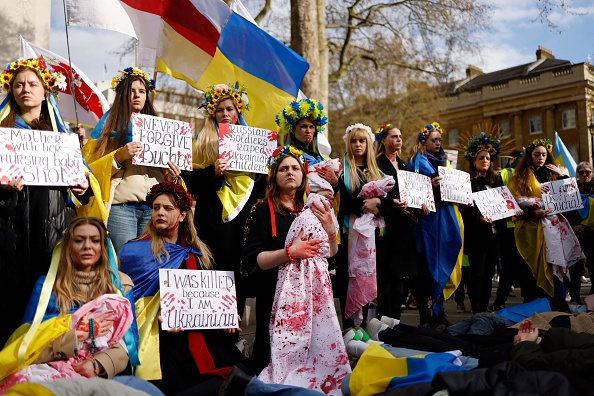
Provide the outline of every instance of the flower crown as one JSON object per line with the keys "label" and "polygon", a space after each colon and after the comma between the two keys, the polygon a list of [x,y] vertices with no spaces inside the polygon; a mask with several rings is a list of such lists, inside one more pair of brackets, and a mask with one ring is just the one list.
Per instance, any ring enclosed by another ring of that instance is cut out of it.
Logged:
{"label": "flower crown", "polygon": [[192,207],[192,200],[191,196],[187,192],[181,185],[171,181],[161,181],[163,182],[153,185],[151,188],[145,199],[148,205],[151,207],[154,200],[160,195],[164,193],[172,195],[177,205],[182,212],[188,212]]}
{"label": "flower crown", "polygon": [[442,133],[443,135],[443,132],[440,126],[437,122],[433,122],[433,123],[426,125],[420,133],[419,131],[418,137],[418,141],[422,141],[426,140],[429,135],[433,132],[439,132],[441,136]]}
{"label": "flower crown", "polygon": [[498,156],[501,151],[500,145],[501,141],[497,135],[486,135],[485,132],[481,132],[480,134],[470,139],[466,147],[464,154],[465,159],[471,162],[475,160],[477,156],[480,151],[487,151],[490,155],[491,160],[493,160]]}
{"label": "flower crown", "polygon": [[240,88],[238,80],[234,85],[218,84],[212,86],[209,90],[204,93],[204,100],[201,107],[205,107],[205,116],[210,116],[214,117],[216,110],[216,106],[222,97],[229,96],[234,100],[238,113],[242,113],[243,110],[249,110],[249,102],[247,93],[244,87]]}
{"label": "flower crown", "polygon": [[40,77],[45,88],[56,94],[58,89],[62,90],[66,90],[66,77],[60,72],[54,72],[52,68],[44,61],[42,57],[36,58],[20,59],[12,63],[6,64],[6,70],[4,70],[0,76],[0,80],[2,84],[2,89],[8,93],[9,93],[11,89],[10,84],[15,75],[15,72],[22,67],[27,67],[36,71]]}
{"label": "flower crown", "polygon": [[304,152],[290,145],[282,146],[277,147],[270,157],[267,160],[267,165],[270,170],[280,161],[280,159],[289,154],[291,154],[295,156],[299,159],[301,163],[304,163],[303,153]]}
{"label": "flower crown", "polygon": [[528,149],[532,149],[538,146],[544,146],[548,152],[552,153],[553,151],[553,145],[550,139],[546,138],[540,138],[538,139],[534,139],[530,141],[529,142],[527,147]]}
{"label": "flower crown", "polygon": [[388,123],[387,124],[383,124],[378,127],[375,132],[375,140],[377,143],[381,143],[381,141],[383,138],[384,131],[389,128],[394,127],[394,124]]}
{"label": "flower crown", "polygon": [[313,99],[308,98],[292,102],[284,108],[281,112],[276,115],[276,122],[280,129],[279,134],[289,134],[293,132],[295,126],[301,119],[310,117],[316,126],[316,131],[319,133],[323,132],[328,121],[324,108],[319,102]]}
{"label": "flower crown", "polygon": [[367,132],[370,136],[373,141],[375,137],[370,127],[361,123],[356,123],[352,125],[351,125],[346,128],[345,134],[343,137],[343,141],[347,142],[347,137],[349,133],[355,129],[361,129]]}
{"label": "flower crown", "polygon": [[119,70],[120,74],[113,77],[111,85],[112,89],[116,92],[118,86],[125,78],[129,77],[138,77],[144,80],[145,83],[149,90],[154,92],[156,88],[156,85],[154,80],[150,78],[150,74],[136,67],[129,67],[122,70]]}

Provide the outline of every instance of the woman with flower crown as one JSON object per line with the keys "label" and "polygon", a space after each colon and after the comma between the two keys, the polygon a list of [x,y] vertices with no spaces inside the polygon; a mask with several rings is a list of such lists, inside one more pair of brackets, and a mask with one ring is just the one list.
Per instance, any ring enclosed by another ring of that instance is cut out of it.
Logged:
{"label": "woman with flower crown", "polygon": [[553,147],[552,142],[548,139],[532,139],[527,146],[526,151],[510,181],[509,187],[520,207],[524,212],[522,216],[516,218],[515,229],[516,245],[520,254],[528,266],[522,271],[521,280],[522,294],[526,303],[539,297],[560,298],[565,299],[565,289],[563,285],[563,280],[570,266],[585,258],[579,243],[570,224],[562,214],[550,214],[551,209],[544,209],[540,187],[541,183],[567,178],[555,164],[552,151]]}
{"label": "woman with flower crown", "polygon": [[239,273],[244,225],[251,206],[259,199],[263,197],[266,183],[266,176],[249,172],[227,170],[229,164],[225,159],[219,158],[218,145],[218,129],[220,124],[229,124],[246,125],[242,113],[249,108],[249,101],[246,90],[237,81],[234,85],[216,84],[204,94],[205,120],[204,126],[195,139],[193,154],[193,171],[182,173],[189,191],[196,199],[196,209],[195,224],[201,238],[210,248],[218,270],[235,271],[237,286],[238,312],[242,317],[247,295],[246,285]]}
{"label": "woman with flower crown", "polygon": [[[323,232],[308,232],[306,236],[302,230],[297,230],[296,236],[288,237],[292,223],[303,209],[307,180],[301,151],[291,146],[280,146],[268,160],[269,174],[266,191],[266,199],[253,206],[245,226],[245,238],[241,268],[242,273],[250,276],[250,282],[257,286],[256,303],[256,335],[250,365],[252,372],[257,374],[271,363],[271,347],[270,326],[280,267],[287,269],[286,264],[290,262],[312,259],[323,250],[329,249],[329,253],[336,253],[336,240],[326,243],[326,239],[336,235],[334,223],[327,221],[331,211],[330,205],[316,206],[315,213],[322,223]],[[312,307],[308,297],[303,297],[302,308]],[[300,296],[301,287],[306,288],[305,283],[296,290]],[[301,330],[307,332],[312,330],[306,326]],[[297,311],[303,316],[312,315]],[[302,327],[296,323],[296,330]],[[299,309],[296,305],[290,309]]]}
{"label": "woman with flower crown", "polygon": [[[341,227],[341,255],[344,271],[340,271],[332,278],[334,291],[340,302],[342,317],[343,329],[365,326],[365,320],[367,304],[377,297],[376,267],[385,265],[374,260],[373,254],[355,251],[358,232],[352,230],[353,224],[356,220],[366,214],[380,215],[384,216],[389,209],[389,198],[384,197],[363,198],[359,194],[366,183],[385,179],[377,164],[372,145],[374,136],[369,126],[358,123],[348,127],[343,138],[346,146],[346,152],[343,161],[343,170],[339,178],[338,187],[341,196],[338,214],[338,220]],[[385,245],[378,228],[374,227],[375,231],[375,243],[370,249],[375,251],[377,260],[385,260]],[[363,262],[369,264],[364,268],[359,268],[353,259],[358,256],[357,264]],[[351,308],[356,312],[351,315],[347,314]],[[361,281],[358,285],[356,279]]]}
{"label": "woman with flower crown", "polygon": [[132,141],[132,127],[131,116],[133,112],[157,116],[149,92],[155,90],[155,83],[150,78],[149,74],[135,67],[127,67],[112,79],[112,87],[116,94],[112,107],[104,114],[95,127],[88,142],[83,148],[83,153],[87,162],[99,181],[102,192],[102,199],[108,209],[109,215],[107,225],[115,248],[118,252],[126,242],[140,235],[151,217],[151,209],[146,205],[145,198],[151,186],[165,180],[177,180],[181,170],[170,161],[168,169],[136,165],[132,165],[132,157],[142,151],[142,143]]}
{"label": "woman with flower crown", "polygon": [[[443,302],[453,294],[460,282],[463,253],[463,237],[464,229],[461,215],[457,204],[443,201],[440,198],[438,166],[451,167],[441,144],[443,130],[438,123],[434,122],[425,126],[422,131],[418,133],[415,143],[412,148],[408,166],[415,171],[431,178],[436,210],[419,220],[415,227],[416,237],[416,249],[419,254],[418,277],[414,286],[420,317],[420,325],[426,325],[436,327],[442,324],[448,326],[449,322],[443,310]],[[432,309],[428,307],[428,298],[432,298]]]}
{"label": "woman with flower crown", "polygon": [[[87,181],[82,185],[69,188],[62,186],[25,186],[22,177],[3,180],[0,190],[0,254],[2,258],[0,268],[0,312],[5,320],[0,333],[0,343],[4,344],[12,331],[18,327],[36,279],[48,271],[52,250],[71,220],[76,216],[76,206],[86,202],[91,192]],[[65,89],[65,77],[59,73],[55,73],[42,58],[37,59],[22,59],[9,64],[1,75],[2,88],[8,94],[0,106],[0,126],[12,128],[64,132],[68,131],[59,113],[54,97],[59,89]]]}
{"label": "woman with flower crown", "polygon": [[392,210],[385,216],[386,228],[386,260],[378,260],[378,310],[379,314],[397,319],[400,319],[402,308],[408,293],[410,282],[417,276],[417,256],[415,250],[410,247],[415,245],[414,227],[420,216],[424,214],[428,214],[428,210],[422,211],[408,207],[406,203],[401,203],[400,198],[397,171],[409,171],[408,165],[400,158],[399,153],[402,147],[403,140],[401,131],[394,124],[383,124],[376,129],[375,136],[375,142],[377,146],[377,163],[379,168],[384,174],[393,176],[395,184],[389,195],[392,201]]}
{"label": "woman with flower crown", "polygon": [[[487,311],[492,288],[492,280],[499,257],[499,234],[507,226],[505,218],[494,222],[490,219],[483,216],[475,205],[461,208],[465,229],[465,249],[469,262],[469,275],[467,287],[472,313],[476,314]],[[492,164],[501,151],[501,137],[502,133],[497,126],[487,124],[479,125],[475,134],[469,135],[466,143],[462,143],[464,150],[464,157],[468,161],[472,192],[483,191],[493,188],[501,187],[503,183],[500,176],[494,172]]]}

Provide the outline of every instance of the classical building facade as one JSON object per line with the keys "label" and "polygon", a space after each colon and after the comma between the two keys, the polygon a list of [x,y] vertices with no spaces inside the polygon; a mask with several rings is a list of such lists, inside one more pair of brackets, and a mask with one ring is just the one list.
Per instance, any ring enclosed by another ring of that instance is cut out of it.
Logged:
{"label": "classical building facade", "polygon": [[483,73],[481,69],[471,66],[466,71],[466,79],[447,86],[444,97],[445,109],[440,116],[440,122],[445,129],[444,144],[445,148],[452,147],[458,142],[461,135],[471,130],[474,123],[489,122],[500,125],[514,142],[515,148],[520,149],[534,138],[548,138],[553,140],[556,130],[576,161],[591,161],[594,135],[594,67],[587,63],[574,64],[567,60],[556,59],[551,51],[539,46],[534,62],[490,73]]}

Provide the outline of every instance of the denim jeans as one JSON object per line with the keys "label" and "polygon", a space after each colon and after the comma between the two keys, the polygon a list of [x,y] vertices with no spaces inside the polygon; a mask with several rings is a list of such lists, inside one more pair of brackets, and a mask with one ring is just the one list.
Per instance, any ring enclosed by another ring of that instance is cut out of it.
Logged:
{"label": "denim jeans", "polygon": [[133,205],[123,204],[112,205],[110,210],[107,227],[116,252],[119,252],[126,242],[139,236],[150,219],[152,210],[145,207],[137,207]]}
{"label": "denim jeans", "polygon": [[116,376],[111,379],[113,380],[145,393],[151,396],[166,396],[158,388],[149,382],[134,376]]}
{"label": "denim jeans", "polygon": [[286,385],[265,383],[257,378],[253,378],[246,387],[245,392],[245,396],[273,395],[276,396],[299,396],[303,395],[308,396],[322,396],[323,393],[313,390],[301,387]]}

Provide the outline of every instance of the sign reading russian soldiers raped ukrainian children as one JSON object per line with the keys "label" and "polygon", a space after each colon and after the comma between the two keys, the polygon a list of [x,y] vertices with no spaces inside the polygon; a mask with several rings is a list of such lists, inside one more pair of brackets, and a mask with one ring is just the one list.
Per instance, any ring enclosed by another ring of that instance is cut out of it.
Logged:
{"label": "sign reading russian soldiers raped ukrainian children", "polygon": [[472,194],[475,203],[484,218],[488,220],[494,221],[517,215],[522,212],[509,190],[506,186],[502,186],[477,192]]}
{"label": "sign reading russian soldiers raped ukrainian children", "polygon": [[8,128],[0,128],[0,184],[8,184],[13,178],[22,178],[24,185],[53,186],[74,186],[81,185],[85,180],[85,170],[78,135],[71,133]]}
{"label": "sign reading russian soldiers raped ukrainian children", "polygon": [[459,203],[464,204],[468,204],[472,203],[472,198],[471,196],[472,192],[469,173],[455,169],[438,166],[438,173],[441,178],[440,183],[440,193],[442,201]]}
{"label": "sign reading russian soldiers raped ukrainian children", "polygon": [[142,151],[131,159],[134,165],[140,165],[164,168],[168,168],[168,162],[171,161],[183,170],[192,170],[192,128],[191,124],[186,122],[137,113],[132,113],[131,117],[133,128],[132,133],[133,135],[132,140],[142,143]]}
{"label": "sign reading russian soldiers raped ukrainian children", "polygon": [[269,130],[240,125],[228,124],[219,124],[219,158],[227,161],[227,170],[245,171],[263,174],[268,174],[268,169],[266,163],[267,159],[277,147],[277,133]]}
{"label": "sign reading russian soldiers raped ukrainian children", "polygon": [[561,213],[578,209],[583,208],[583,204],[575,178],[565,178],[567,179],[558,180],[541,184],[540,188],[543,201],[544,209],[550,209],[552,210],[551,214]]}
{"label": "sign reading russian soldiers raped ukrainian children", "polygon": [[430,177],[418,173],[399,170],[397,174],[399,188],[400,200],[402,202],[413,208],[421,208],[424,203],[429,210],[435,212],[435,203]]}
{"label": "sign reading russian soldiers raped ukrainian children", "polygon": [[236,293],[234,275],[234,271],[222,271],[206,270],[200,271],[181,269],[159,269],[160,299],[161,315],[163,319],[161,329],[166,330],[174,328],[181,328],[185,330],[194,329],[222,329],[239,327],[237,311]]}

